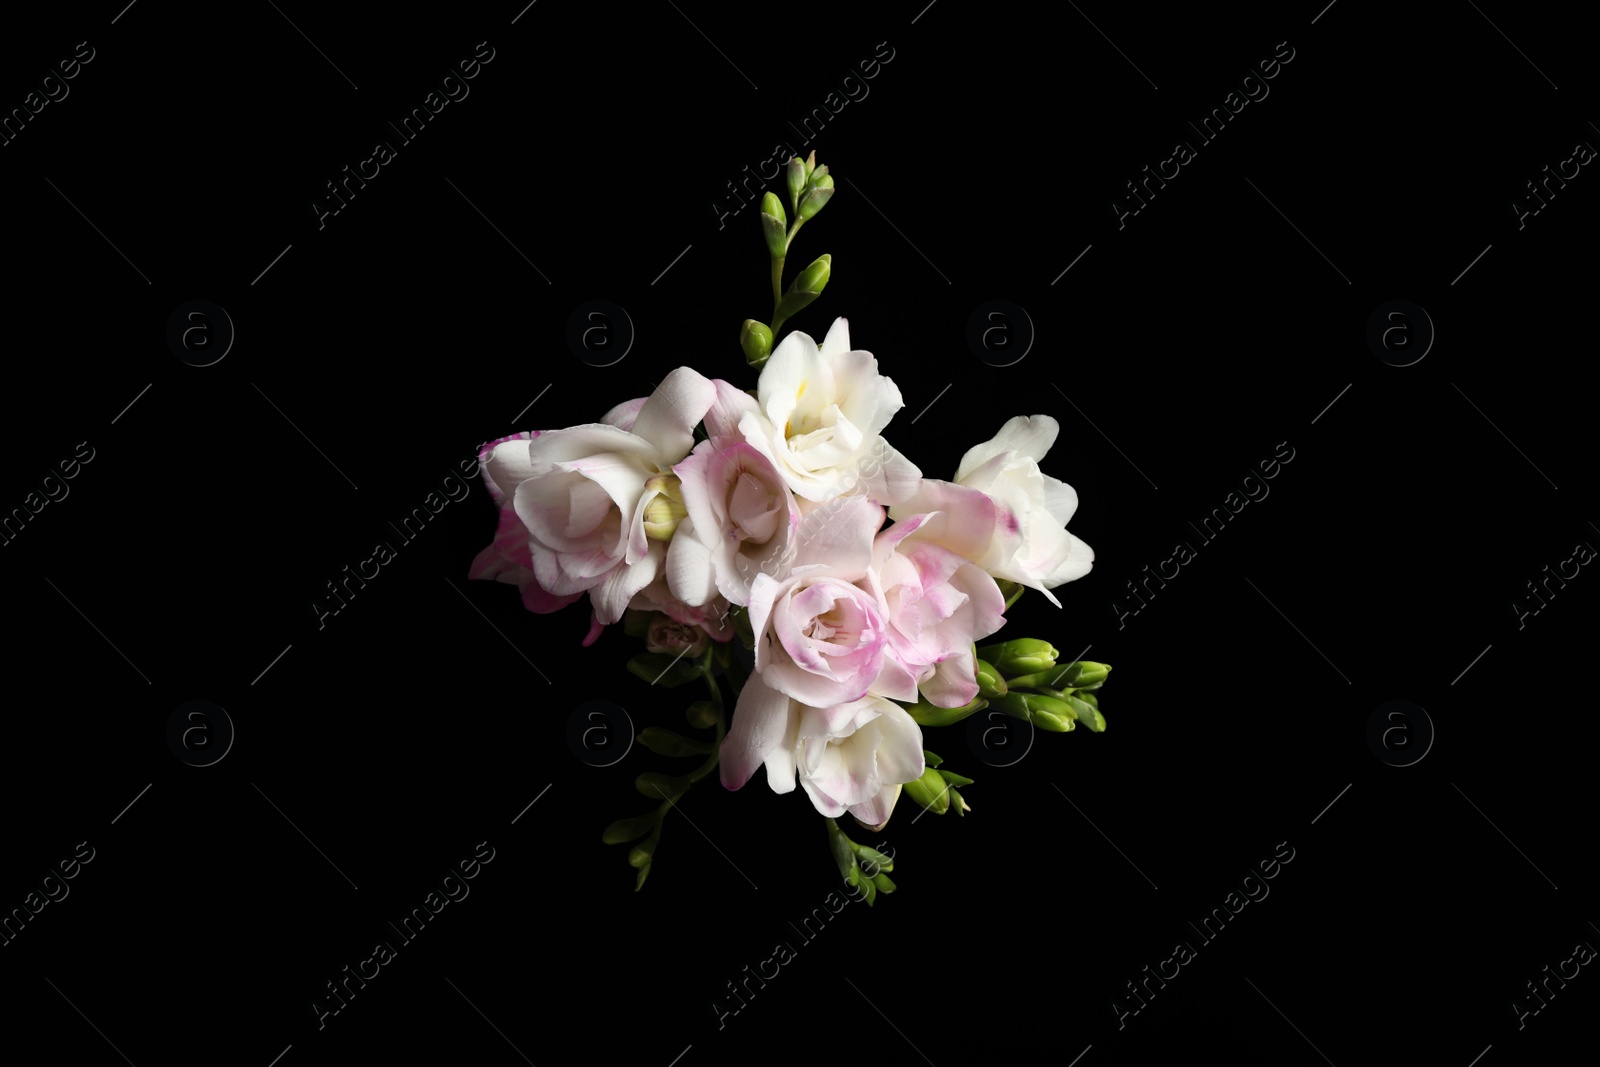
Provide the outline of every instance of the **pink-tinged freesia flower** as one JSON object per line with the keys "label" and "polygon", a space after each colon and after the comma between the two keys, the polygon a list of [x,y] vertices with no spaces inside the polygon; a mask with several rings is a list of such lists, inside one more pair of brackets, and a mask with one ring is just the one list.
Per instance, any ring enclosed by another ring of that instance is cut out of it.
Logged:
{"label": "pink-tinged freesia flower", "polygon": [[897,385],[880,373],[872,353],[850,350],[847,320],[838,318],[819,347],[805,332],[793,331],[772,352],[759,377],[755,409],[743,412],[737,426],[747,441],[769,459],[796,495],[817,502],[859,491],[875,503],[889,505],[906,499],[915,489],[921,471],[882,439],[881,432],[904,403]]}
{"label": "pink-tinged freesia flower", "polygon": [[830,507],[812,512],[800,525],[795,564],[782,580],[760,573],[753,581],[748,611],[755,636],[755,669],[766,685],[811,707],[828,707],[860,699],[870,691],[911,702],[916,699],[915,679],[908,673],[885,671],[888,648],[887,605],[871,571],[874,537],[883,520],[883,509],[861,496],[839,497]]}
{"label": "pink-tinged freesia flower", "polygon": [[1059,425],[1051,416],[1012,417],[992,440],[969,450],[960,462],[954,483],[924,478],[913,496],[888,511],[896,522],[916,514],[938,512],[943,516],[918,535],[966,556],[996,578],[1009,580],[1042,592],[1055,607],[1061,604],[1049,590],[1089,573],[1094,557],[1091,547],[1064,529],[1076,510],[1078,499],[1073,487],[1042,473],[1038,465],[1057,437]]}
{"label": "pink-tinged freesia flower", "polygon": [[634,595],[656,578],[665,556],[665,544],[646,533],[646,511],[668,488],[672,465],[684,458],[693,446],[693,429],[716,400],[713,383],[688,367],[673,370],[635,412],[625,403],[606,416],[629,425],[629,430],[605,421],[544,432],[532,439],[501,442],[487,459],[487,468],[495,483],[508,492],[514,512],[530,532],[532,565],[538,584],[559,597],[587,591],[599,624],[616,623]]}
{"label": "pink-tinged freesia flower", "polygon": [[687,517],[679,525],[667,552],[667,578],[674,595],[689,604],[704,604],[718,594],[735,604],[747,606],[754,577],[763,573],[776,577],[786,573],[801,517],[789,487],[764,455],[737,436],[712,436],[673,468],[679,479]]}
{"label": "pink-tinged freesia flower", "polygon": [[879,828],[888,821],[903,784],[921,777],[925,767],[921,730],[904,709],[891,701],[874,695],[826,708],[809,707],[768,686],[759,675],[752,676],[741,692],[731,727],[720,751],[720,775],[725,788],[739,790],[760,766],[766,765],[768,785],[778,794],[794,791],[797,776],[818,812],[834,818],[848,811],[868,827]]}
{"label": "pink-tinged freesia flower", "polygon": [[1004,624],[1005,598],[991,575],[953,550],[916,536],[925,523],[937,523],[938,516],[916,515],[895,523],[877,536],[873,562],[888,609],[889,659],[911,673],[925,700],[938,707],[961,707],[977,697],[973,643],[998,631]]}
{"label": "pink-tinged freesia flower", "polygon": [[486,443],[479,451],[479,463],[484,483],[493,503],[500,509],[494,539],[474,559],[469,569],[468,579],[494,580],[518,586],[525,606],[530,612],[553,613],[581,598],[581,592],[558,597],[540,586],[534,573],[529,532],[511,507],[507,489],[497,485],[486,462],[497,446],[510,442],[531,440],[539,435],[539,431],[530,431]]}
{"label": "pink-tinged freesia flower", "polygon": [[815,808],[825,816],[836,817],[847,811],[869,828],[880,829],[888,822],[903,785],[920,777],[925,769],[922,733],[907,711],[889,699],[873,696],[828,709],[803,708],[797,730],[798,744],[795,760],[800,779]]}

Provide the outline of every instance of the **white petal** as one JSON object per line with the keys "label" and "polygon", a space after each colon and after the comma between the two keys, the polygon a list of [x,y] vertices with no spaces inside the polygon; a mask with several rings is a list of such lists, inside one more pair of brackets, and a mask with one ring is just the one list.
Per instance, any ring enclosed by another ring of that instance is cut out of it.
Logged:
{"label": "white petal", "polygon": [[797,709],[787,697],[773,690],[757,674],[751,676],[742,688],[733,714],[731,726],[720,750],[720,774],[723,785],[730,790],[740,789],[764,762],[768,764],[768,782],[774,792],[785,793],[794,790],[794,738],[799,717]]}
{"label": "white petal", "polygon": [[693,429],[704,417],[716,399],[716,388],[709,379],[689,367],[679,367],[670,372],[657,387],[640,410],[633,428],[634,434],[650,442],[659,456],[658,462],[674,463],[686,456],[694,446]]}
{"label": "white petal", "polygon": [[691,606],[703,606],[716,595],[715,576],[710,549],[695,536],[691,520],[685,519],[679,523],[668,546],[666,557],[666,579],[673,596]]}
{"label": "white petal", "polygon": [[1055,441],[1059,431],[1059,425],[1053,417],[1046,415],[1012,417],[991,441],[972,447],[964,456],[958,468],[955,480],[961,482],[966,474],[992,457],[1004,451],[1014,451],[1020,456],[1041,461]]}

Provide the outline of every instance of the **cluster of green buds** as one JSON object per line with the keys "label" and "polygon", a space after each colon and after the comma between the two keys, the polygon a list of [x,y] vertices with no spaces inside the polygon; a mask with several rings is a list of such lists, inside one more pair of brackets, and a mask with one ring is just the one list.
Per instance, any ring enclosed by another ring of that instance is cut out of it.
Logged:
{"label": "cluster of green buds", "polygon": [[1068,732],[1080,722],[1094,732],[1103,732],[1106,724],[1094,692],[1103,685],[1111,669],[1108,665],[1091,661],[1076,661],[1062,665],[1057,664],[1058,651],[1046,641],[1023,638],[977,648],[980,679],[986,667],[1005,676],[1005,691],[989,700],[996,709],[1049,732]]}
{"label": "cluster of green buds", "polygon": [[936,815],[941,815],[953,808],[959,816],[965,814],[970,808],[958,791],[956,787],[974,784],[972,780],[950,771],[941,769],[943,759],[930,751],[924,750],[926,769],[920,778],[904,786],[904,792],[921,807]]}
{"label": "cluster of green buds", "polygon": [[831,274],[831,256],[825,254],[810,263],[785,290],[781,282],[788,249],[801,227],[824,207],[834,193],[834,184],[826,166],[816,166],[813,151],[807,159],[791,158],[786,171],[789,213],[777,194],[768,191],[761,200],[759,217],[771,263],[771,281],[774,305],[771,326],[753,319],[744,320],[740,335],[740,345],[749,366],[760,368],[770,355],[776,335],[785,321],[814,301],[823,291]]}
{"label": "cluster of green buds", "polygon": [[894,868],[892,858],[875,849],[856,843],[841,830],[834,819],[828,818],[826,822],[831,850],[839,870],[846,883],[861,891],[869,905],[874,903],[877,893],[893,893],[897,887],[886,873]]}

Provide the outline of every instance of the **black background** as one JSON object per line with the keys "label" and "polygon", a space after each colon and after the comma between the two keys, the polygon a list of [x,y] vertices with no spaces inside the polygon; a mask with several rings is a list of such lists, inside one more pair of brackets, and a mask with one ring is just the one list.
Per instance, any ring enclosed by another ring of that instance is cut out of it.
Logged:
{"label": "black background", "polygon": [[[0,907],[8,913],[82,840],[95,859],[0,952],[8,1042],[77,1063],[329,1063],[399,1055],[511,1064],[618,1058],[647,1065],[858,1059],[950,1064],[977,1056],[1096,1065],[1222,1054],[1240,1062],[1546,1062],[1594,1016],[1597,979],[1587,967],[1519,1030],[1512,998],[1600,931],[1593,899],[1589,567],[1520,623],[1511,601],[1585,540],[1598,545],[1589,389],[1596,196],[1587,166],[1520,228],[1511,201],[1580,142],[1600,143],[1588,45],[1569,13],[1439,4],[1423,14],[1356,0],[1222,11],[926,2],[780,9],[678,4],[313,8],[110,2],[8,23],[0,42],[5,110],[86,40],[95,58],[0,151],[7,205],[6,514],[82,441],[94,450],[68,488],[0,544],[9,635]],[[587,608],[532,616],[510,586],[465,579],[495,520],[478,480],[321,628],[311,602],[488,438],[593,420],[681,365],[752,386],[734,336],[770,305],[755,208],[720,219],[712,204],[781,140],[831,166],[839,193],[795,241],[794,266],[831,252],[832,282],[793,326],[819,336],[841,314],[906,400],[886,436],[934,478],[1014,414],[1051,414],[1062,430],[1043,467],[1081,495],[1071,529],[1096,550],[1088,577],[1017,605],[1005,630],[1110,663],[1105,734],[1040,735],[1018,765],[985,767],[956,728],[927,731],[927,745],[972,779],[970,816],[917,819],[907,800],[884,831],[855,838],[894,849],[897,894],[845,909],[809,944],[790,930],[839,886],[820,819],[800,795],[697,786],[671,819],[645,889],[600,829],[649,808],[632,777],[677,766],[636,746],[614,767],[588,767],[566,744],[568,716],[589,698],[620,703],[635,724],[678,726],[693,693],[652,688],[621,670],[638,645],[615,629],[586,651]],[[495,850],[472,887],[320,1030],[309,1003],[482,840]],[[592,298],[624,306],[638,335],[620,363],[590,367],[566,345],[568,315]],[[197,698],[225,707],[238,735],[223,762],[187,767],[166,744],[173,709]],[[224,306],[238,335],[222,362],[191,367],[165,343],[172,310],[195,298]],[[1372,310],[1397,298],[1425,307],[1438,336],[1420,363],[1392,367],[1366,344]],[[991,298],[1025,307],[1037,336],[1020,363],[992,367],[966,344],[969,315]],[[1396,698],[1425,708],[1436,736],[1420,763],[1388,766],[1366,741],[1372,711]],[[411,144],[387,131],[483,40],[495,57]],[[1212,944],[1189,931],[1282,842],[1294,857]],[[1189,530],[1285,441],[1294,457],[1211,544]],[[1264,58],[1294,56],[1210,144],[1188,130]],[[321,227],[309,203],[382,139],[397,157]],[[1121,227],[1111,201],[1183,138],[1197,156]],[[1197,957],[1120,1028],[1113,1000],[1182,939]],[[720,1027],[711,1001],[782,940],[797,957]],[[1111,603],[1182,540],[1198,554],[1134,616]],[[864,60],[893,54],[809,141],[790,129]]]}

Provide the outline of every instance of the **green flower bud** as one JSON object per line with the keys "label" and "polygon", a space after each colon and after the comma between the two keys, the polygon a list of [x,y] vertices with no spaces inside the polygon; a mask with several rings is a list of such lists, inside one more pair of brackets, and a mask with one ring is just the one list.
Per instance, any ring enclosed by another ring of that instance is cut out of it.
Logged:
{"label": "green flower bud", "polygon": [[908,783],[903,786],[904,793],[921,807],[936,815],[942,815],[948,810],[947,783],[938,770],[928,767],[920,778]]}
{"label": "green flower bud", "polygon": [[1075,713],[1070,705],[1064,700],[1049,696],[1012,691],[990,703],[1012,717],[1032,722],[1037,728],[1055,732],[1065,732],[1073,728]]}
{"label": "green flower bud", "polygon": [[602,837],[604,844],[619,844],[638,839],[651,831],[657,821],[652,815],[633,818],[626,818],[615,821],[604,830]]}
{"label": "green flower bud", "polygon": [[686,712],[686,718],[690,725],[702,729],[708,729],[714,726],[717,720],[716,705],[710,700],[700,700],[690,705]]}
{"label": "green flower bud", "polygon": [[651,868],[649,864],[647,864],[638,870],[638,874],[636,880],[636,892],[641,889],[646,879]]}
{"label": "green flower bud", "polygon": [[635,868],[645,868],[650,864],[657,844],[656,839],[650,839],[631,849],[628,858],[629,864]]}
{"label": "green flower bud", "polygon": [[670,540],[679,522],[688,514],[682,499],[680,480],[675,474],[655,475],[646,481],[646,494],[655,494],[645,506],[643,522],[646,538],[664,542]]}
{"label": "green flower bud", "polygon": [[952,787],[948,792],[951,804],[951,808],[960,816],[971,810],[970,806],[956,789]]}
{"label": "green flower bud", "polygon": [[807,178],[805,162],[795,155],[787,164],[786,183],[790,198],[791,210],[797,210],[800,194],[805,190]]}
{"label": "green flower bud", "polygon": [[905,709],[920,726],[942,726],[954,724],[985,708],[989,702],[984,698],[980,697],[970,703],[959,708],[941,708],[923,701],[909,706]]}
{"label": "green flower bud", "polygon": [[1088,698],[1092,697],[1093,693],[1084,693],[1080,695],[1068,695],[1064,699],[1072,708],[1076,719],[1095,732],[1105,732],[1105,721],[1103,716],[1096,706],[1088,702]]}
{"label": "green flower bud", "polygon": [[763,195],[760,208],[762,214],[774,217],[782,225],[786,225],[786,215],[778,196],[770,191]]}
{"label": "green flower bud", "polygon": [[773,334],[769,327],[756,320],[748,319],[743,322],[740,337],[740,344],[749,365],[760,368],[770,354],[773,343]]}
{"label": "green flower bud", "polygon": [[810,187],[800,200],[796,212],[799,219],[808,220],[820,212],[834,193],[833,178],[825,174],[816,184]]}
{"label": "green flower bud", "polygon": [[656,754],[669,757],[703,756],[710,752],[710,746],[704,742],[692,740],[667,729],[652,726],[640,731],[636,739],[643,746]]}
{"label": "green flower bud", "polygon": [[842,877],[853,885],[860,876],[851,839],[838,828],[836,823],[831,819],[827,821],[830,849]]}
{"label": "green flower bud", "polygon": [[1075,728],[1075,718],[1070,711],[1066,714],[1059,714],[1053,710],[1036,708],[1032,710],[1032,723],[1038,729],[1054,732],[1069,732]]}
{"label": "green flower bud", "polygon": [[1040,671],[1054,666],[1059,652],[1047,641],[1029,638],[1020,638],[978,648],[978,655],[996,667],[1007,677]]}
{"label": "green flower bud", "polygon": [[989,702],[990,706],[1014,718],[1026,721],[1031,721],[1031,714],[1022,693],[1014,689],[1003,696]]}
{"label": "green flower bud", "polygon": [[761,220],[767,245],[771,256],[776,259],[784,256],[787,248],[786,217],[781,203],[775,194],[768,192],[763,197],[761,204]]}
{"label": "green flower bud", "polygon": [[978,684],[978,696],[989,699],[1005,695],[1008,690],[1007,682],[1001,677],[997,668],[985,661],[978,659],[976,663],[976,680]]}
{"label": "green flower bud", "polygon": [[876,877],[879,872],[893,870],[893,861],[889,856],[872,848],[852,842],[853,849],[856,854],[858,864],[863,866],[863,873],[869,870],[873,872],[869,877]]}
{"label": "green flower bud", "polygon": [[810,304],[825,288],[831,274],[831,255],[824,254],[807,266],[794,281],[780,303],[779,316],[787,319]]}
{"label": "green flower bud", "polygon": [[1100,687],[1106,679],[1111,668],[1107,665],[1090,661],[1075,661],[1064,668],[1053,688],[1072,689],[1091,689]]}
{"label": "green flower bud", "polygon": [[822,180],[828,176],[828,167],[824,165],[816,167],[807,178],[807,189],[815,188],[822,184]]}
{"label": "green flower bud", "polygon": [[808,182],[812,175],[815,168],[815,149],[809,155],[804,165],[804,174]]}

